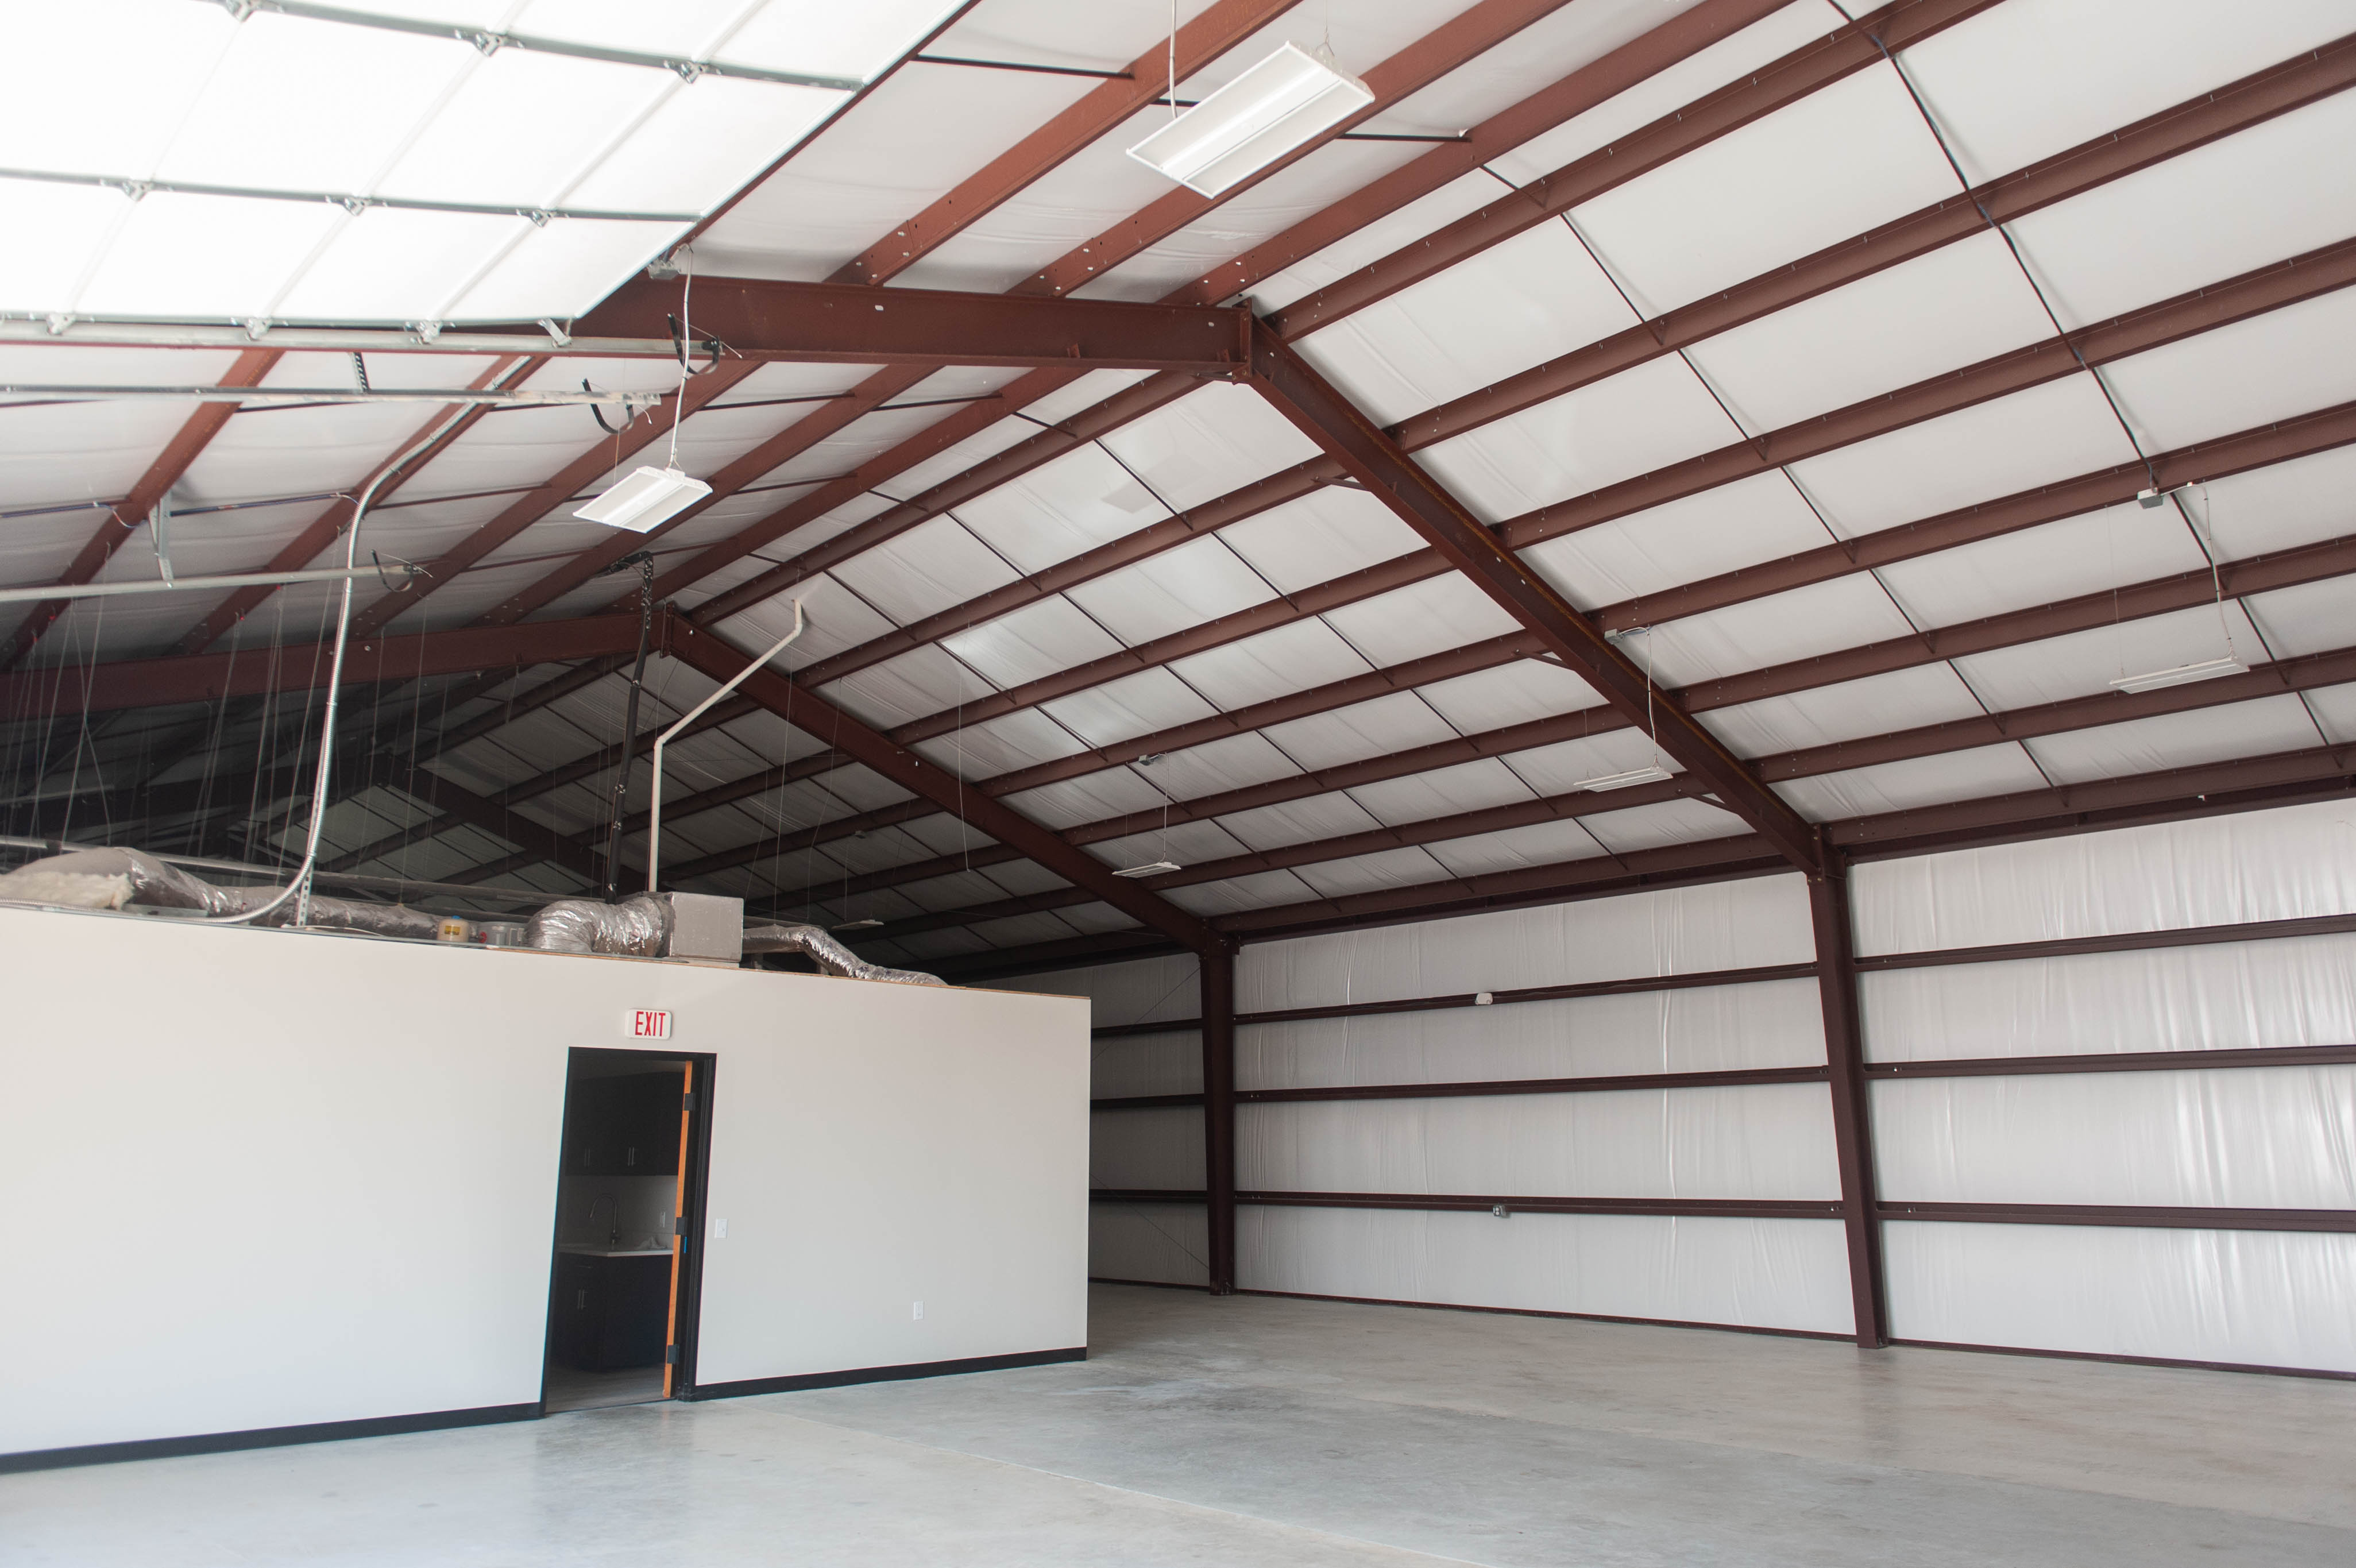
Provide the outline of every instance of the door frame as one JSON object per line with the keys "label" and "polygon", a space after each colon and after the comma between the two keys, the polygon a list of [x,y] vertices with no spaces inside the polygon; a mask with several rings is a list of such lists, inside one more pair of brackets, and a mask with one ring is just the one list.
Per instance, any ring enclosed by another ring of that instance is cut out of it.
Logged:
{"label": "door frame", "polygon": [[[561,1119],[573,1083],[573,1067],[583,1059],[624,1064],[688,1062],[691,1068],[683,1140],[680,1153],[683,1209],[676,1244],[671,1307],[672,1339],[678,1360],[669,1366],[670,1400],[695,1398],[695,1373],[709,1180],[712,1090],[716,1073],[716,1055],[709,1052],[627,1048],[573,1047],[568,1051]],[[555,1295],[557,1285],[557,1220],[552,1205],[543,1353],[539,1414],[545,1416],[548,1370],[552,1355]],[[561,1201],[564,1144],[560,1134],[556,1197]]]}

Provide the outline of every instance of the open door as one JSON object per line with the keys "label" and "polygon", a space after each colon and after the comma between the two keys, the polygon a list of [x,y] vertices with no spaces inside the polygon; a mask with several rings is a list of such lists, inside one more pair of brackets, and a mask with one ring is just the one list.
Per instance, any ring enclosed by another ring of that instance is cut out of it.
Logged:
{"label": "open door", "polygon": [[569,1062],[542,1402],[548,1412],[680,1398],[693,1388],[693,1359],[712,1058],[652,1051],[575,1049]]}
{"label": "open door", "polygon": [[[680,1336],[681,1293],[689,1234],[691,1160],[680,1158],[673,1209],[672,1259],[665,1339],[665,1361],[663,1369],[663,1398],[673,1398],[680,1391],[683,1348]],[[694,1061],[685,1063],[679,1136],[682,1155],[691,1146],[697,1082]]]}

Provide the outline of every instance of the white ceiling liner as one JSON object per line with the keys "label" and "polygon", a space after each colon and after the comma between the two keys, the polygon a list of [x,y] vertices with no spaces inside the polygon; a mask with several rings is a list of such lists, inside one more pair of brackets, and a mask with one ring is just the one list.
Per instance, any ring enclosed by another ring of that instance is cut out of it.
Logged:
{"label": "white ceiling liner", "polygon": [[1217,536],[1281,593],[1291,593],[1424,547],[1422,539],[1377,498],[1353,488],[1333,486],[1222,529]]}
{"label": "white ceiling liner", "polygon": [[2080,373],[1920,423],[1789,466],[1830,527],[1846,538],[1869,533],[2133,460],[2136,454],[2092,376]]}
{"label": "white ceiling liner", "polygon": [[1808,820],[1822,822],[1915,809],[1958,800],[2044,789],[2051,784],[2021,746],[2009,743],[1777,783],[1772,787]]}
{"label": "white ceiling liner", "polygon": [[1127,645],[1136,646],[1274,598],[1274,590],[1215,536],[1195,540],[1067,591],[1066,596]]}
{"label": "white ceiling liner", "polygon": [[1373,667],[1324,622],[1311,618],[1173,662],[1171,671],[1223,711],[1232,711],[1311,687],[1362,674]]}
{"label": "white ceiling liner", "polygon": [[1388,425],[1633,325],[1638,319],[1567,226],[1550,220],[1526,231],[1301,340],[1300,350],[1375,421]]}
{"label": "white ceiling liner", "polygon": [[2356,364],[2344,348],[2356,338],[2356,289],[2343,289],[2132,357],[2104,370],[2105,377],[2147,449],[2169,450],[2356,399]]}
{"label": "white ceiling liner", "polygon": [[2327,743],[2298,696],[2287,694],[2191,713],[2160,715],[2119,725],[2032,739],[2025,744],[2055,785],[2065,785],[2311,747]]}
{"label": "white ceiling liner", "polygon": [[2109,587],[2205,568],[2208,561],[2176,506],[2148,509],[2132,502],[1882,567],[1877,575],[1912,620],[1928,627],[1951,626]]}
{"label": "white ceiling liner", "polygon": [[1526,659],[1494,669],[1420,686],[1417,693],[1443,720],[1470,734],[1602,706],[1603,699],[1583,678],[1554,662]]}
{"label": "white ceiling liner", "polygon": [[1521,553],[1580,608],[1590,610],[1820,546],[1833,537],[1783,472],[1751,477],[1545,542]]}
{"label": "white ceiling liner", "polygon": [[1224,828],[1256,852],[1373,830],[1381,823],[1347,793],[1333,793],[1227,815],[1218,819]]}
{"label": "white ceiling liner", "polygon": [[2356,647],[2356,580],[2339,576],[2243,600],[2244,607],[2260,631],[2270,652],[2278,660]]}
{"label": "white ceiling liner", "polygon": [[[2075,329],[2149,303],[2197,290],[2266,263],[2345,239],[2356,227],[2356,184],[2343,160],[2317,155],[2319,148],[2345,145],[2356,137],[2356,99],[2343,92],[2179,156],[2009,225],[2066,328]],[[2154,213],[2198,215],[2168,224],[2160,244]]]}
{"label": "white ceiling liner", "polygon": [[1495,522],[1727,445],[1740,435],[1705,388],[1680,359],[1660,358],[1428,448],[1416,458],[1483,521]]}
{"label": "white ceiling liner", "polygon": [[2264,6],[2225,8],[2197,0],[2010,0],[1904,50],[1905,63],[1972,182],[1983,183],[2337,38],[2351,30],[2349,10],[2336,0],[2275,0]]}
{"label": "white ceiling liner", "polygon": [[2203,606],[1956,659],[1955,666],[1983,700],[1994,710],[2019,708],[2105,692],[2115,679],[2226,657],[2230,650],[2246,663],[2265,658],[2256,633],[2238,603],[2228,599],[2222,607]]}
{"label": "white ceiling liner", "polygon": [[1709,712],[1697,716],[1740,757],[1751,757],[1822,746],[1930,725],[1975,717],[1987,711],[1950,665],[1937,662]]}
{"label": "white ceiling liner", "polygon": [[1984,231],[1696,344],[1687,351],[1695,366],[1751,434],[1777,429],[2051,337],[2051,325],[1999,235]]}
{"label": "white ceiling liner", "polygon": [[[1489,166],[1515,185],[1526,184],[1800,48],[1840,25],[1839,16],[1821,0],[1800,0],[1687,58],[1550,131],[1491,160]],[[1500,188],[1496,177],[1475,172],[1455,181],[1286,269],[1253,289],[1253,297],[1263,309],[1280,307],[1496,199]]]}
{"label": "white ceiling liner", "polygon": [[1681,686],[1905,635],[1913,628],[1871,575],[1859,573],[1667,622],[1623,642],[1623,650],[1641,663],[1649,659],[1655,678],[1667,686]]}
{"label": "white ceiling liner", "polygon": [[1455,737],[1453,729],[1413,693],[1399,693],[1334,711],[1269,726],[1260,733],[1304,770],[1316,771],[1370,757],[1430,745]]}
{"label": "white ceiling liner", "polygon": [[1885,65],[1861,70],[1580,206],[1571,217],[1647,316],[1658,314],[1957,193],[1957,183],[1894,70]]}

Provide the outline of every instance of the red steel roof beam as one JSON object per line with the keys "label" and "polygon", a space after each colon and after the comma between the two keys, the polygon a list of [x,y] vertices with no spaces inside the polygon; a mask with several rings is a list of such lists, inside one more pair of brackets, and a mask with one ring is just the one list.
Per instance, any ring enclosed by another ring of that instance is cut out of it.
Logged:
{"label": "red steel roof beam", "polygon": [[[1976,201],[2006,222],[2335,93],[2356,82],[2356,39],[2350,39],[2173,108],[1862,235],[1539,365],[1392,426],[1389,432],[1406,450],[1416,451],[1920,255],[1985,230]],[[1059,591],[1197,537],[1199,530],[1173,519],[1050,568]],[[830,542],[822,557],[768,573],[696,612],[734,613],[804,574],[853,553],[846,537]],[[1233,503],[1239,520],[1254,494],[1304,493],[1333,468],[1321,457],[1197,508],[1194,516],[1212,518]],[[937,615],[927,623],[960,627],[1048,596],[1026,582]],[[907,650],[904,628],[833,656],[830,680]],[[1615,162],[1641,166],[1649,130],[1612,148]],[[917,521],[939,510],[920,498],[906,504]],[[1676,130],[1673,116],[1652,128]],[[935,494],[957,494],[953,479]],[[1420,254],[1412,245],[1398,256]]]}
{"label": "red steel roof beam", "polygon": [[[148,521],[161,500],[238,411],[239,404],[207,402],[197,408],[133,487],[126,498],[111,508],[107,518],[59,577],[59,585],[78,586],[91,583],[134,531]],[[70,597],[37,601],[0,647],[0,671],[11,668],[30,652],[41,636],[71,605]],[[218,384],[244,388],[257,385],[282,356],[278,349],[253,349],[241,351]]]}

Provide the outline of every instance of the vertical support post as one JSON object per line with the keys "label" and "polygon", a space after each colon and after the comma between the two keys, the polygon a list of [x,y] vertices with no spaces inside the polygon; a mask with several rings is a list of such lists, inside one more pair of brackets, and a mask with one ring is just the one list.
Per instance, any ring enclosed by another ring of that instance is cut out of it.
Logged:
{"label": "vertical support post", "polygon": [[1874,1212],[1877,1199],[1868,1085],[1864,1075],[1850,898],[1846,866],[1826,844],[1824,873],[1808,876],[1808,881],[1850,1274],[1857,1343],[1862,1348],[1879,1348],[1889,1341],[1879,1223]]}
{"label": "vertical support post", "polygon": [[1208,1283],[1214,1295],[1233,1294],[1236,1287],[1235,1033],[1234,940],[1224,938],[1198,956],[1203,1067]]}

